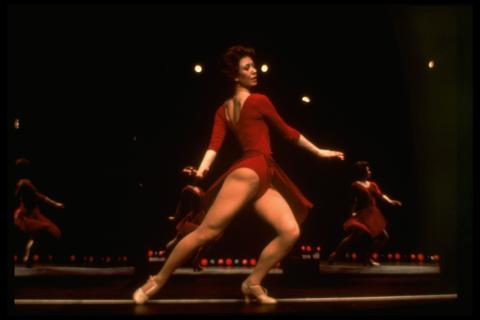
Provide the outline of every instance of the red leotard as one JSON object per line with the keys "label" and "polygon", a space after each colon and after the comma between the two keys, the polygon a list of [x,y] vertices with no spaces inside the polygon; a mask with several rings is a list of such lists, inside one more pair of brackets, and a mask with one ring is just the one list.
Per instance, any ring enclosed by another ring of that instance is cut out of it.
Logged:
{"label": "red leotard", "polygon": [[271,151],[269,127],[273,127],[287,140],[293,143],[297,142],[300,136],[299,132],[286,124],[277,112],[270,100],[265,95],[252,93],[245,100],[237,123],[233,124],[227,120],[225,113],[226,109],[224,105],[220,106],[215,113],[214,123],[210,143],[208,148],[217,151],[221,148],[228,128],[230,128],[242,147],[243,156],[231,165],[229,169],[219,178],[213,184],[206,193],[203,204],[206,209],[211,205],[225,178],[234,170],[238,168],[249,168],[255,171],[259,178],[259,186],[253,201],[261,197],[269,187],[273,187],[283,195],[295,215],[297,221],[300,225],[305,219],[313,205],[301,192],[272,158]]}

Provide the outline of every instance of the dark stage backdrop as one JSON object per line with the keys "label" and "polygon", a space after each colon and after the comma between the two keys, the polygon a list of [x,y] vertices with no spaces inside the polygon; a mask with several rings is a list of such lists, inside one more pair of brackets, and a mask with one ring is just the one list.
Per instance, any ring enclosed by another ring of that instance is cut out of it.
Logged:
{"label": "dark stage backdrop", "polygon": [[[36,174],[34,180],[40,190],[67,204],[64,213],[49,211],[64,231],[64,252],[118,253],[130,249],[130,243],[140,236],[152,248],[160,248],[174,232],[165,219],[175,208],[181,187],[189,181],[179,173],[185,165],[198,165],[208,144],[214,112],[228,94],[217,66],[222,52],[232,44],[243,43],[257,48],[257,64],[269,63],[269,73],[260,74],[258,91],[268,95],[286,121],[321,147],[342,150],[346,155],[346,162],[320,160],[272,135],[274,154],[277,161],[315,205],[303,228],[302,243],[320,244],[327,254],[342,236],[342,223],[349,214],[347,203],[352,164],[358,160],[370,160],[374,178],[385,192],[405,204],[400,208],[382,207],[390,223],[391,240],[386,250],[445,254],[455,261],[458,238],[471,229],[471,92],[471,9],[463,6],[243,6],[59,5],[14,5],[8,7],[8,110],[9,212],[13,211],[13,161],[18,156],[27,156],[32,160]],[[240,216],[233,222],[217,249],[239,257],[256,255],[273,232],[255,216]],[[203,186],[207,186],[225,170],[239,152],[229,137]],[[194,63],[203,63],[205,70],[201,75],[193,74]],[[308,105],[302,104],[300,97],[307,93],[313,101]],[[20,130],[12,127],[15,118],[20,119]],[[436,64],[432,70],[426,66],[431,58]]]}

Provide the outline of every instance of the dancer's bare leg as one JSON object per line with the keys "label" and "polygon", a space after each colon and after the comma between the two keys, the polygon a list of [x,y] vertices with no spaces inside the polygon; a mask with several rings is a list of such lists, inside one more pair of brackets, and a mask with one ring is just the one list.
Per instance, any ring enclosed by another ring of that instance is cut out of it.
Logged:
{"label": "dancer's bare leg", "polygon": [[274,189],[269,188],[263,196],[256,201],[254,205],[257,212],[261,216],[271,225],[272,225],[278,234],[263,250],[260,255],[258,262],[250,275],[246,280],[249,285],[255,285],[260,284],[270,269],[288,253],[292,249],[300,234],[300,229],[291,209],[286,201],[279,192]]}
{"label": "dancer's bare leg", "polygon": [[[248,168],[239,168],[230,173],[225,180],[216,198],[199,227],[182,239],[175,247],[159,272],[153,277],[157,286],[162,287],[166,282],[174,270],[186,262],[197,249],[214,239],[225,229],[242,206],[255,195],[259,181],[258,175],[252,170]],[[146,291],[156,284],[151,281],[144,285],[143,290]]]}

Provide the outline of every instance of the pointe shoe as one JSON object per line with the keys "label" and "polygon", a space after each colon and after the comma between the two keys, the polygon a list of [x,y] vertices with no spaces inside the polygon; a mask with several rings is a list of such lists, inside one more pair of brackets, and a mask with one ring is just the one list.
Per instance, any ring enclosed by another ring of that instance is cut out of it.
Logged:
{"label": "pointe shoe", "polygon": [[[156,281],[154,280],[153,276],[150,276],[149,280],[141,287],[136,290],[133,295],[133,300],[134,300],[136,304],[143,304],[153,296],[160,288],[160,287]],[[146,286],[149,288],[145,290],[143,288]]]}
{"label": "pointe shoe", "polygon": [[260,304],[277,304],[277,300],[274,298],[267,295],[267,293],[268,293],[266,289],[260,285],[250,285],[245,281],[244,281],[241,286],[241,290],[244,295],[246,303],[250,303],[251,299],[252,298],[256,299]]}
{"label": "pointe shoe", "polygon": [[380,263],[376,261],[371,258],[367,259],[369,260],[366,260],[364,264],[368,266],[380,266]]}

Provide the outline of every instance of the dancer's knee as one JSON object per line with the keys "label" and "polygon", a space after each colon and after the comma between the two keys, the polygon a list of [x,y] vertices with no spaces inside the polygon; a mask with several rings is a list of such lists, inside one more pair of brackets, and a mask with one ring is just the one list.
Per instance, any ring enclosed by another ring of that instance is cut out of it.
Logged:
{"label": "dancer's knee", "polygon": [[287,228],[283,230],[281,235],[287,242],[292,243],[296,242],[299,239],[301,232],[299,227],[298,224],[292,224]]}

